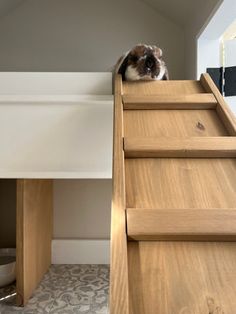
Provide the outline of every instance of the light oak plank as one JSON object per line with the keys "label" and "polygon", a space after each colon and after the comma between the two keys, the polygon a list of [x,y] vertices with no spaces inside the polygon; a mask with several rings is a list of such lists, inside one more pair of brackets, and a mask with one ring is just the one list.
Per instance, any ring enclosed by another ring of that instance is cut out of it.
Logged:
{"label": "light oak plank", "polygon": [[124,110],[124,131],[125,137],[196,137],[228,136],[229,134],[227,130],[219,118],[215,110]]}
{"label": "light oak plank", "polygon": [[24,275],[24,224],[24,196],[23,198],[24,192],[24,181],[23,179],[20,179],[16,180],[16,293],[17,291],[16,301],[17,305],[24,305],[25,302],[26,304],[26,300],[24,300],[24,288],[25,284]]}
{"label": "light oak plank", "polygon": [[207,73],[201,75],[200,81],[203,87],[205,88],[206,92],[212,92],[214,95],[218,103],[216,108],[217,114],[218,114],[229,133],[231,135],[235,136],[236,134],[236,121],[234,115],[227,104],[212,80],[209,74]]}
{"label": "light oak plank", "polygon": [[121,75],[117,75],[115,79],[115,93],[114,116],[114,128],[113,135],[114,139],[113,144],[113,182],[112,203],[111,226],[111,251],[110,274],[110,314],[129,314],[128,276],[127,244],[126,228],[125,209],[125,187],[124,164],[123,137],[123,108],[121,95],[122,93]]}
{"label": "light oak plank", "polygon": [[225,158],[236,157],[236,137],[199,137],[177,138],[169,137],[151,138],[125,137],[124,142],[125,158],[151,158],[155,157],[170,158],[210,158]]}
{"label": "light oak plank", "polygon": [[16,278],[17,301],[18,305],[25,305],[45,273],[48,269],[51,263],[51,249],[53,210],[53,185],[52,180],[34,179],[17,179],[17,240],[16,261],[17,267]]}
{"label": "light oak plank", "polygon": [[236,241],[236,208],[232,209],[164,209],[166,210],[158,209],[147,209],[129,208],[126,210],[127,218],[127,233],[130,239],[139,240],[170,240],[174,241],[178,240],[185,241]]}
{"label": "light oak plank", "polygon": [[142,241],[136,242],[132,241],[128,243],[130,303],[130,314],[137,314],[224,314],[231,314],[235,312],[236,306],[236,243],[232,242],[184,242]]}
{"label": "light oak plank", "polygon": [[177,95],[203,93],[207,93],[199,81],[189,80],[170,80],[168,81],[143,81],[127,82],[129,81],[122,82],[123,90],[123,95],[130,94],[143,96],[148,95]]}
{"label": "light oak plank", "polygon": [[213,94],[208,93],[204,94],[194,94],[172,95],[156,95],[144,96],[128,95],[124,95],[122,99],[123,99],[124,109],[144,109],[148,110],[153,109],[159,110],[157,109],[215,109],[217,102]]}
{"label": "light oak plank", "polygon": [[[111,223],[115,226],[112,230],[113,243],[120,242],[113,256],[117,259],[116,266],[114,260],[111,272],[117,294],[110,298],[110,304],[114,301],[116,313],[124,313],[123,304],[129,305],[129,314],[154,314],[158,313],[195,314],[212,313],[219,305],[225,313],[233,313],[236,305],[234,296],[236,292],[236,247],[235,243],[167,241],[127,241],[124,219],[125,212],[123,207],[163,211],[171,209],[175,210],[186,209],[193,211],[223,210],[230,211],[235,208],[236,200],[236,161],[232,158],[126,158],[125,163],[125,169],[119,168],[121,176],[125,174],[124,182],[125,196],[120,197],[120,201],[125,199],[117,216],[117,226],[114,218]],[[215,110],[124,110],[120,116],[124,115],[124,131],[120,136],[145,138],[154,137],[176,137],[180,140],[187,137],[218,137],[232,135],[229,130],[221,120]],[[189,95],[199,93],[212,93],[211,89],[207,91],[199,81],[163,81],[161,82],[123,82],[116,90],[120,103],[122,95],[144,96],[169,95]],[[119,263],[128,257],[127,276],[124,276]],[[125,240],[127,251],[121,251]],[[120,153],[124,154],[123,147],[120,143]],[[118,155],[114,153],[114,164],[116,159]],[[120,298],[124,295],[124,303]]]}
{"label": "light oak plank", "polygon": [[136,158],[134,159],[126,159],[125,163],[126,183],[126,208],[133,208],[167,209],[170,208],[176,209],[183,208],[195,209],[193,208],[235,208],[236,200],[236,159],[220,158],[209,159],[205,158],[194,158],[190,159],[184,158]]}

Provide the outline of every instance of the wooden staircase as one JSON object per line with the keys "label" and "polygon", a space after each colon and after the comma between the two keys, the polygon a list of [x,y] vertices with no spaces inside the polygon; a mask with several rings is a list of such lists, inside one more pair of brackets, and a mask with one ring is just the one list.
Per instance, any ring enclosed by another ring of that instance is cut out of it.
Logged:
{"label": "wooden staircase", "polygon": [[234,118],[208,74],[202,74],[200,81],[159,81],[123,82],[118,74],[115,80],[114,136],[113,167],[113,188],[111,242],[110,314],[236,314],[236,143],[236,124]]}

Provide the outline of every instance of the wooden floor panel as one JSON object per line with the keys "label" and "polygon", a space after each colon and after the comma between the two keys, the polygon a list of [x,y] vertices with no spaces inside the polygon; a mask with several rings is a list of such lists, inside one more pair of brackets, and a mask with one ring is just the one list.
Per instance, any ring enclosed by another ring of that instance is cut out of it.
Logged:
{"label": "wooden floor panel", "polygon": [[181,209],[194,208],[235,208],[236,200],[236,159],[221,159],[217,158],[211,159],[200,159],[194,158],[190,159],[174,158],[138,158],[134,159],[125,159],[126,185],[126,208],[174,209],[183,208]]}

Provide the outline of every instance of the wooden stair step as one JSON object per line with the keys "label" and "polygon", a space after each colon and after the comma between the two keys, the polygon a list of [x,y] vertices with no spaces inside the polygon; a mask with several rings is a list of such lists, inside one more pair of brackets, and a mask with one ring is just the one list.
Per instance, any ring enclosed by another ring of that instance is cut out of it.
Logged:
{"label": "wooden stair step", "polygon": [[126,208],[127,230],[128,239],[139,240],[168,240],[195,241],[193,240],[202,241],[236,241],[236,208],[232,209],[162,209]]}
{"label": "wooden stair step", "polygon": [[236,137],[230,136],[225,137],[185,137],[187,138],[163,137],[159,138],[155,137],[146,137],[141,138],[135,137],[124,137],[124,149],[126,158],[141,158],[145,157],[156,158],[154,157],[161,158],[207,158],[232,158],[236,157]]}
{"label": "wooden stair step", "polygon": [[212,93],[200,93],[198,94],[171,95],[149,95],[145,96],[137,95],[138,96],[132,95],[124,95],[122,97],[124,109],[216,109],[217,101],[215,97]]}

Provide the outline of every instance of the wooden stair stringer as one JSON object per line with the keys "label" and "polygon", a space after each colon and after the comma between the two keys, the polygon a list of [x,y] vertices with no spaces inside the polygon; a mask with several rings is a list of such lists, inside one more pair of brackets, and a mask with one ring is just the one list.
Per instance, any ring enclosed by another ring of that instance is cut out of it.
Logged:
{"label": "wooden stair stringer", "polygon": [[[236,130],[235,119],[211,80],[208,74],[202,74],[200,81],[176,81],[122,82],[120,76],[116,76],[114,130],[113,183],[112,220],[110,314],[157,314],[182,313],[206,314],[217,311],[232,314],[236,308],[236,241]],[[114,204],[114,194],[117,186],[117,182],[121,182],[122,198],[122,205],[118,211]]]}

